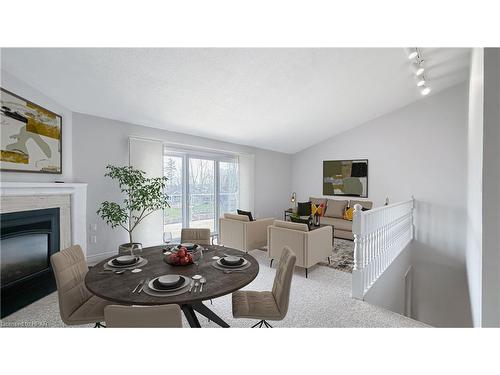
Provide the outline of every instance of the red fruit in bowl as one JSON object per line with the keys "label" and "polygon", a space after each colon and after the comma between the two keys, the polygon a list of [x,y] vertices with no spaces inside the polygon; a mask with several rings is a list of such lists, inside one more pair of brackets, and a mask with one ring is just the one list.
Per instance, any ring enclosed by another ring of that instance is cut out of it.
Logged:
{"label": "red fruit in bowl", "polygon": [[180,258],[180,264],[182,265],[186,265],[190,262],[189,261],[188,257],[184,257]]}
{"label": "red fruit in bowl", "polygon": [[180,248],[177,253],[177,255],[181,258],[185,257],[187,253],[187,249],[185,248]]}
{"label": "red fruit in bowl", "polygon": [[193,263],[193,259],[192,255],[188,253],[187,256],[189,260],[189,263]]}

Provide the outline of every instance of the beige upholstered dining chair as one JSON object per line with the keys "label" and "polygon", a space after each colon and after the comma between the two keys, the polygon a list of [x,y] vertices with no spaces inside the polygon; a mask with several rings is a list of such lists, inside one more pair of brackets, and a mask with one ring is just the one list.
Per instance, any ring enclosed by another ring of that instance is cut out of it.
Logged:
{"label": "beige upholstered dining chair", "polygon": [[181,243],[193,243],[201,245],[210,245],[210,228],[183,228],[181,231]]}
{"label": "beige upholstered dining chair", "polygon": [[242,318],[261,319],[252,328],[259,326],[259,328],[263,326],[273,328],[266,320],[272,320],[276,321],[284,319],[288,311],[291,283],[296,260],[296,256],[287,245],[282,251],[275,277],[272,291],[238,291],[233,293],[232,298],[233,317],[238,318]]}
{"label": "beige upholstered dining chair", "polygon": [[104,309],[104,314],[107,327],[114,328],[182,328],[181,308],[177,304],[170,304],[172,305],[150,306],[132,306],[110,305]]}
{"label": "beige upholstered dining chair", "polygon": [[58,294],[60,314],[62,321],[68,325],[77,325],[95,323],[95,327],[101,327],[100,322],[104,321],[104,307],[111,303],[92,294],[86,287],[84,281],[88,268],[83,252],[79,245],[75,245],[60,251],[52,255],[50,259],[56,282]]}

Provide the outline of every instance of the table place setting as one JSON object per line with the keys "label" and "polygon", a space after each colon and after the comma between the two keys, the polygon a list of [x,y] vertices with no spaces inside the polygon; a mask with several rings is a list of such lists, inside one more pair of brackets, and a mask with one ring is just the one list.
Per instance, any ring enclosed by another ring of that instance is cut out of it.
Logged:
{"label": "table place setting", "polygon": [[172,274],[166,274],[143,282],[142,290],[147,294],[157,297],[166,297],[178,295],[185,293],[201,293],[203,285],[206,283],[206,279],[200,275],[194,275],[192,278],[187,276]]}
{"label": "table place setting", "polygon": [[[212,262],[212,266],[217,269],[222,270],[226,273],[229,273],[242,271],[250,267],[251,263],[246,259],[242,257],[238,256],[230,255],[225,255],[222,257],[217,257],[218,258]],[[215,256],[212,259],[216,258]]]}
{"label": "table place setting", "polygon": [[148,260],[140,256],[130,255],[123,255],[114,258],[103,264],[104,271],[112,271],[116,274],[123,274],[124,272],[129,270],[135,273],[142,271],[138,268],[147,264]]}

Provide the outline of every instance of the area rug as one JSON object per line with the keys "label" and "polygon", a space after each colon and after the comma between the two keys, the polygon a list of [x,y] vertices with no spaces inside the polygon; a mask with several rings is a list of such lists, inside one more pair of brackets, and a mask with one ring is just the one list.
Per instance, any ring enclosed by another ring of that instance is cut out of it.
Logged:
{"label": "area rug", "polygon": [[333,247],[332,248],[332,254],[330,260],[331,260],[330,265],[327,261],[318,263],[321,265],[336,269],[340,271],[351,273],[353,268],[354,262],[354,243],[353,241],[335,238]]}

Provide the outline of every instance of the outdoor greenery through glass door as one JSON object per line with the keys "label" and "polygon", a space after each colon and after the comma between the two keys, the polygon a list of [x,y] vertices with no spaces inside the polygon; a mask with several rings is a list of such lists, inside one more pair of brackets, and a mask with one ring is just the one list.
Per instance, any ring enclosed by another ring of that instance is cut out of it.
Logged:
{"label": "outdoor greenery through glass door", "polygon": [[170,198],[170,208],[164,209],[164,232],[171,232],[174,239],[180,240],[181,228],[185,227],[198,228],[209,228],[213,234],[218,232],[218,217],[222,217],[227,212],[236,212],[239,204],[239,173],[237,159],[221,160],[196,157],[178,153],[169,155],[165,153],[164,160],[164,174],[168,179],[166,191]]}

